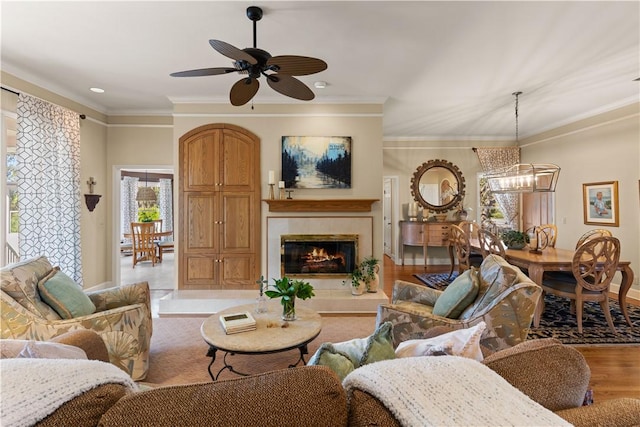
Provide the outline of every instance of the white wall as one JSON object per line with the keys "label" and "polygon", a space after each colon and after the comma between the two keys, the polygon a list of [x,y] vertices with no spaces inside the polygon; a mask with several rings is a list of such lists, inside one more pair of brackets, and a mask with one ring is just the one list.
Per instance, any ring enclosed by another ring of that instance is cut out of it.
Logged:
{"label": "white wall", "polygon": [[[640,103],[529,138],[523,141],[521,154],[523,162],[556,163],[561,169],[555,195],[558,234],[557,247],[572,248],[583,233],[593,228],[607,228],[621,241],[621,259],[631,261],[631,267],[635,273],[634,296],[638,299],[640,290],[638,279],[640,272],[640,124],[639,116]],[[619,227],[584,224],[583,205],[583,184],[605,181],[618,181],[619,199]],[[613,280],[619,282],[619,277]]]}

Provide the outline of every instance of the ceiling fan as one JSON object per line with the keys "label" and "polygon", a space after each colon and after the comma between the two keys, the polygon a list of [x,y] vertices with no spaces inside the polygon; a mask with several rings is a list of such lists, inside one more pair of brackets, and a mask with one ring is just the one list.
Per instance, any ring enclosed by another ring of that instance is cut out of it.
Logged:
{"label": "ceiling fan", "polygon": [[315,96],[309,87],[293,76],[309,75],[323,71],[327,68],[327,64],[322,60],[310,57],[290,55],[272,56],[267,51],[257,48],[256,22],[262,18],[263,12],[261,8],[255,6],[247,7],[247,16],[253,23],[253,48],[239,49],[223,41],[213,39],[208,41],[211,47],[223,55],[234,60],[233,67],[222,67],[198,69],[171,73],[172,77],[191,77],[227,74],[233,72],[247,75],[233,85],[230,92],[231,105],[238,106],[244,105],[254,97],[259,88],[258,78],[263,75],[272,89],[286,96],[305,101],[312,100]]}

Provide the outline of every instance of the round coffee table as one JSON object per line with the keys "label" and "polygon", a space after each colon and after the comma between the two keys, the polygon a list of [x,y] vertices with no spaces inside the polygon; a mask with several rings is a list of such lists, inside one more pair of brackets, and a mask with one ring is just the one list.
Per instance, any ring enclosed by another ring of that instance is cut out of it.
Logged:
{"label": "round coffee table", "polygon": [[[313,310],[305,308],[296,307],[297,320],[286,322],[281,319],[282,307],[278,301],[270,301],[267,305],[268,311],[264,313],[255,313],[256,304],[250,304],[232,307],[219,312],[206,319],[201,326],[201,335],[210,347],[206,355],[212,359],[207,369],[214,382],[225,369],[240,375],[250,375],[235,370],[227,360],[227,356],[237,354],[252,355],[276,353],[299,348],[300,354],[299,359],[289,367],[295,367],[301,362],[306,363],[303,356],[308,353],[307,344],[317,337],[321,330],[321,316]],[[218,317],[227,314],[249,311],[256,320],[256,330],[226,335]],[[224,365],[215,376],[211,370],[218,350],[226,352],[223,359]]]}

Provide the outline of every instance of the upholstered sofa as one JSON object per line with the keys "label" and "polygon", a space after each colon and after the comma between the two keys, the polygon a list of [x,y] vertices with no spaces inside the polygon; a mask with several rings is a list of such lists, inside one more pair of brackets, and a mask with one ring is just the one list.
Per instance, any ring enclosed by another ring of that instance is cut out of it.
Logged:
{"label": "upholstered sofa", "polygon": [[481,340],[481,345],[489,353],[508,348],[525,341],[541,294],[541,288],[537,285],[517,267],[510,264],[498,255],[489,255],[484,259],[477,272],[473,269],[467,270],[464,274],[476,281],[477,295],[467,302],[465,307],[457,307],[457,313],[446,317],[434,313],[434,307],[444,292],[423,285],[397,280],[394,285],[390,304],[379,304],[377,316],[377,325],[389,321],[393,324],[394,346],[406,340],[423,338],[430,329],[439,326],[443,326],[453,330],[472,327],[484,321],[487,326]]}
{"label": "upholstered sofa", "polygon": [[[38,426],[161,426],[190,425],[222,426],[237,425],[284,426],[395,426],[406,425],[374,395],[359,388],[343,384],[328,367],[306,366],[216,382],[155,388],[141,391],[127,383],[128,378],[121,370],[122,381],[107,382],[84,391],[59,406],[38,422]],[[590,371],[583,356],[575,349],[552,339],[526,342],[486,358],[482,364],[468,359],[447,357],[454,362],[467,360],[482,370],[488,367],[497,382],[508,382],[507,387],[512,387],[510,394],[527,396],[543,415],[556,415],[578,427],[600,425],[616,427],[637,425],[640,418],[640,399],[615,399],[582,406],[584,396],[589,384]],[[105,360],[106,352],[99,349],[104,344],[86,331],[76,331],[57,338],[57,342],[75,345],[99,360]],[[465,394],[466,385],[449,382],[446,378],[448,391],[443,389],[441,394]],[[481,390],[488,390],[487,396],[494,394],[496,384],[481,383]],[[421,363],[420,359],[445,360],[445,357],[404,358],[410,363]],[[385,363],[393,364],[401,359],[377,362],[364,367],[373,370]],[[504,402],[496,401],[487,408],[499,411]],[[443,424],[457,425],[453,419]],[[15,394],[15,390],[1,389],[6,392]],[[31,389],[27,383],[26,394]]]}
{"label": "upholstered sofa", "polygon": [[88,329],[98,333],[106,345],[111,363],[125,371],[135,380],[142,380],[147,375],[149,360],[149,347],[152,330],[149,287],[147,282],[138,283],[91,292],[85,294],[92,305],[91,314],[64,318],[49,304],[45,302],[41,296],[42,287],[59,271],[50,264],[46,257],[41,256],[6,266],[0,270],[1,318],[0,337],[43,341],[48,340],[67,332],[80,329]]}

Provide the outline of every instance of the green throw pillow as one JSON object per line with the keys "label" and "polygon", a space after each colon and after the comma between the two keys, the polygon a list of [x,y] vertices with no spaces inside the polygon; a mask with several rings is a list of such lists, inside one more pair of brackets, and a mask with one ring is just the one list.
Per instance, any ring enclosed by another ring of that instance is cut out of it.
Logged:
{"label": "green throw pillow", "polygon": [[342,380],[352,371],[360,366],[382,360],[393,359],[396,357],[393,345],[393,331],[391,322],[385,322],[379,326],[371,336],[365,338],[361,338],[339,343],[323,343],[309,361],[308,365],[318,365],[327,366],[333,370],[338,376]]}
{"label": "green throw pillow", "polygon": [[38,289],[42,300],[52,307],[63,319],[68,319],[91,314],[96,311],[96,307],[79,285],[74,282],[71,278],[61,271],[57,271],[54,275],[47,280],[38,283]]}
{"label": "green throw pillow", "polygon": [[434,305],[432,313],[435,315],[448,318],[457,319],[465,309],[474,301],[478,294],[479,290],[479,281],[476,270],[472,267],[461,274],[450,284],[446,288],[443,293],[439,296]]}

